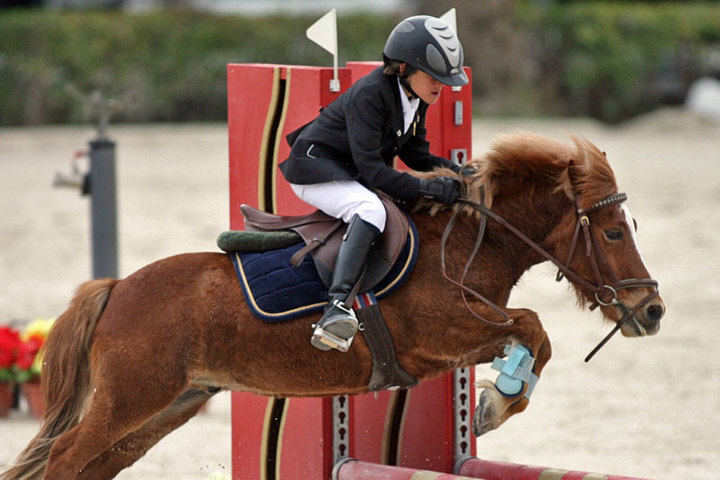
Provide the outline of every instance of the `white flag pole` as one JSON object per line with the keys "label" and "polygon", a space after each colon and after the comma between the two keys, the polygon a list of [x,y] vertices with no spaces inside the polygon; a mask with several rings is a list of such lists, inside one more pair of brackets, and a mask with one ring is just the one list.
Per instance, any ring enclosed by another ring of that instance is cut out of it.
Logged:
{"label": "white flag pole", "polygon": [[340,84],[338,74],[338,65],[337,30],[336,9],[332,9],[326,14],[318,20],[306,30],[306,37],[329,52],[333,55],[333,77],[330,81],[330,92],[340,92]]}

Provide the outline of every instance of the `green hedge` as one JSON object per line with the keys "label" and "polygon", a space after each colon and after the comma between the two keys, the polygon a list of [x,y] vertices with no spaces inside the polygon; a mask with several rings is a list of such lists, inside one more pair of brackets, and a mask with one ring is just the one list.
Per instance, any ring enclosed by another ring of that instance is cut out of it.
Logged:
{"label": "green hedge", "polygon": [[711,73],[707,60],[713,50],[720,53],[720,4],[707,2],[643,3],[610,2],[585,2],[553,8],[533,18],[535,36],[543,46],[546,61],[542,70],[549,80],[558,100],[556,112],[589,115],[611,122],[619,121],[655,107],[658,103],[681,101],[689,86],[698,76]]}
{"label": "green hedge", "polygon": [[[331,56],[305,38],[304,31],[317,17],[255,17],[223,16],[173,10],[137,15],[114,12],[69,12],[0,10],[0,125],[82,122],[87,118],[81,103],[68,92],[68,84],[86,93],[99,89],[109,96],[124,98],[124,109],[112,118],[116,121],[189,121],[224,120],[226,115],[226,63],[249,62],[331,65]],[[472,67],[478,114],[590,115],[612,123],[650,109],[662,102],[681,100],[691,81],[707,71],[705,59],[720,48],[720,8],[717,2],[646,3],[634,2],[585,2],[559,3],[501,0],[490,2],[467,2],[459,7],[459,33],[466,51],[466,63]],[[386,36],[399,19],[372,15],[339,16],[340,65],[349,60],[379,60]],[[417,4],[426,13],[440,14],[455,3],[450,0],[428,0]]]}
{"label": "green hedge", "polygon": [[[173,10],[141,15],[129,15],[118,12],[81,12],[61,13],[34,10],[0,12],[0,125],[79,122],[86,118],[81,104],[67,90],[69,84],[85,94],[100,88],[106,95],[123,99],[124,109],[114,117],[118,121],[188,121],[223,120],[226,114],[226,63],[249,62],[332,65],[332,56],[305,38],[305,30],[316,19],[278,16],[258,18],[213,15]],[[339,19],[341,59],[378,60],[387,34],[397,20],[368,15],[358,15]]]}

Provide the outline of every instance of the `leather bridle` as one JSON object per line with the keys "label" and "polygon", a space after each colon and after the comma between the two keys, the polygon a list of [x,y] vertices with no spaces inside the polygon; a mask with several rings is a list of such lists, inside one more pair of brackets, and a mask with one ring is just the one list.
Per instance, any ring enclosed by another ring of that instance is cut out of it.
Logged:
{"label": "leather bridle", "polygon": [[[441,270],[444,277],[449,281],[460,288],[465,305],[475,318],[486,324],[500,328],[512,326],[513,321],[503,309],[493,302],[464,284],[464,280],[484,238],[488,217],[511,232],[547,260],[558,266],[557,282],[566,277],[594,294],[595,300],[590,307],[591,311],[600,305],[605,306],[613,305],[621,308],[625,313],[613,329],[590,353],[585,359],[586,363],[627,321],[633,320],[636,330],[641,332],[645,330],[634,317],[636,313],[659,295],[657,281],[651,278],[618,280],[602,250],[598,247],[591,229],[589,213],[602,208],[624,202],[627,198],[626,193],[617,193],[608,196],[586,209],[580,208],[577,197],[575,201],[577,220],[567,259],[564,264],[498,214],[482,204],[463,198],[458,199],[457,203],[469,206],[480,213],[481,218],[476,241],[470,256],[464,268],[460,281],[450,278],[446,272],[445,245],[462,209],[458,209],[451,217],[446,227],[441,240]],[[583,278],[569,267],[579,241],[580,231],[583,233],[586,255],[590,260],[595,277],[594,281]],[[618,298],[618,290],[638,287],[650,287],[654,289],[636,305],[631,308]],[[466,298],[466,293],[471,294],[504,318],[504,322],[494,322],[486,319],[472,310]],[[608,274],[611,280],[607,283],[603,280],[600,270],[600,264]],[[480,187],[481,198],[484,198],[484,186]]]}

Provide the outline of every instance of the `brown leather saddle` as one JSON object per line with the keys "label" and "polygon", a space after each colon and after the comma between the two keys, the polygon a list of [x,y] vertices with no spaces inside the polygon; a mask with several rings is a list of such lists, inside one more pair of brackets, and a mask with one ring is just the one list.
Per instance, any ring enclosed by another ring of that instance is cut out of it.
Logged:
{"label": "brown leather saddle", "polygon": [[[241,205],[241,211],[245,220],[245,227],[248,231],[271,232],[283,230],[291,230],[299,234],[306,245],[292,257],[293,266],[299,264],[308,253],[312,254],[313,259],[321,279],[327,286],[331,284],[335,262],[345,230],[345,223],[318,210],[310,214],[301,216],[282,216],[260,211],[248,205]],[[402,252],[409,230],[408,218],[393,202],[383,196],[379,196],[387,212],[386,226],[383,234],[370,253],[360,292],[370,289],[386,276]]]}
{"label": "brown leather saddle", "polygon": [[[292,265],[298,265],[307,254],[311,253],[320,277],[326,285],[330,285],[337,255],[346,229],[343,221],[330,216],[318,210],[308,215],[300,216],[280,216],[260,211],[247,205],[242,205],[241,210],[245,220],[246,230],[260,232],[294,231],[304,240],[305,246],[296,253],[291,260]],[[356,310],[359,322],[364,325],[364,335],[373,359],[372,372],[368,387],[372,391],[400,388],[409,388],[418,384],[417,380],[405,371],[397,362],[393,342],[377,303]],[[383,196],[379,196],[387,212],[385,229],[380,239],[371,250],[360,285],[352,289],[356,292],[364,292],[370,290],[388,274],[402,252],[410,230],[408,219],[393,202]]]}

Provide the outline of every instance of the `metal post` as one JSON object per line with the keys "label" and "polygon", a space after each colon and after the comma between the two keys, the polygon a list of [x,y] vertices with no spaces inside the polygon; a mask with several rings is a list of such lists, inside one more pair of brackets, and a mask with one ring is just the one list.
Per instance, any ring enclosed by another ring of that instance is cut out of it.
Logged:
{"label": "metal post", "polygon": [[90,141],[90,150],[89,154],[90,164],[88,176],[88,190],[91,197],[91,222],[92,260],[93,278],[111,277],[116,278],[118,274],[117,263],[118,251],[117,230],[116,193],[115,166],[115,143],[105,137]]}
{"label": "metal post", "polygon": [[[118,100],[105,98],[99,89],[86,96],[70,83],[67,88],[71,95],[86,106],[96,131],[96,137],[89,142],[89,152],[77,151],[73,158],[70,174],[56,173],[53,184],[57,187],[78,188],[83,196],[90,195],[92,268],[93,278],[111,277],[116,279],[118,275],[117,261],[118,255],[116,194],[115,159],[115,142],[109,139],[106,134],[111,115],[120,109],[122,103]],[[86,155],[89,157],[89,170],[84,175],[78,165],[78,159]]]}

